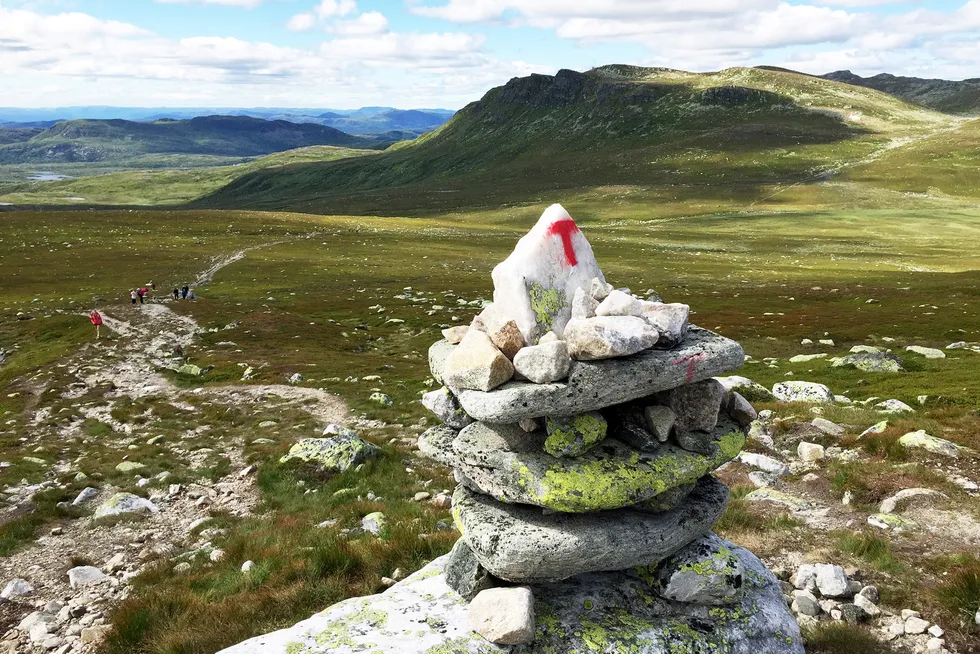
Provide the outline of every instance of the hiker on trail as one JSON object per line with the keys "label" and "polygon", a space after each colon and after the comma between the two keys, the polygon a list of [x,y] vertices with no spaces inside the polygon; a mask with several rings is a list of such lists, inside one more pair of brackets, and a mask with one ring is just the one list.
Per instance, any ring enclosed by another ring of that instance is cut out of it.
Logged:
{"label": "hiker on trail", "polygon": [[189,293],[189,299],[193,300],[197,298],[196,297],[195,294],[193,290],[190,290]]}
{"label": "hiker on trail", "polygon": [[176,287],[174,287],[172,292],[174,300],[180,299],[179,298],[180,290]]}
{"label": "hiker on trail", "polygon": [[131,290],[131,301],[134,306],[138,303],[137,302],[138,295],[136,290]]}
{"label": "hiker on trail", "polygon": [[98,341],[100,334],[100,327],[103,323],[103,319],[101,315],[97,310],[93,310],[90,314],[90,320],[92,324],[96,327],[96,337]]}
{"label": "hiker on trail", "polygon": [[156,286],[155,282],[151,281],[150,284],[150,288],[155,291],[156,290]]}
{"label": "hiker on trail", "polygon": [[185,284],[181,289],[181,295],[182,299],[187,299],[187,296],[189,291],[189,287]]}
{"label": "hiker on trail", "polygon": [[138,299],[141,306],[144,302],[145,288],[141,288],[137,290]]}

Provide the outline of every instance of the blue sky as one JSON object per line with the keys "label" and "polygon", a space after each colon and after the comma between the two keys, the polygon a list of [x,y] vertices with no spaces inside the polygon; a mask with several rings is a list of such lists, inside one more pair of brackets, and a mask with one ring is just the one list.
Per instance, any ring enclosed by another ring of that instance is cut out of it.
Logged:
{"label": "blue sky", "polygon": [[980,0],[938,0],[931,2],[872,0],[0,0],[0,68],[4,89],[1,105],[27,107],[78,105],[354,108],[365,105],[457,108],[515,76],[622,63],[706,71],[735,66],[780,65],[816,74],[846,68],[863,75],[882,72],[942,78],[980,77]]}

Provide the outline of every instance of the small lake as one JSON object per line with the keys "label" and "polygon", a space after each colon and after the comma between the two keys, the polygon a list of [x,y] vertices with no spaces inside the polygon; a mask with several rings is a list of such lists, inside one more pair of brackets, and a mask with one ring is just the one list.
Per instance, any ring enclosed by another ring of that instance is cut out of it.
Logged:
{"label": "small lake", "polygon": [[54,173],[46,171],[38,171],[26,177],[27,180],[32,181],[60,181],[73,178],[72,176]]}

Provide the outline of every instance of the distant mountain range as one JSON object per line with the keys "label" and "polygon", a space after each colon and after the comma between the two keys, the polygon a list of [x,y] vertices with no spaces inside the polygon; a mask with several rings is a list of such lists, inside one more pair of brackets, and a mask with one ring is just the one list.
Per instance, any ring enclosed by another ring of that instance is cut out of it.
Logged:
{"label": "distant mountain range", "polygon": [[389,107],[365,107],[353,110],[343,110],[323,108],[168,108],[153,107],[138,108],[94,106],[28,109],[0,107],[0,128],[49,127],[60,121],[81,119],[104,120],[119,119],[140,122],[149,122],[165,119],[181,120],[214,115],[241,116],[273,120],[283,120],[295,123],[310,123],[328,126],[356,135],[385,135],[386,140],[398,140],[413,137],[439,127],[451,118],[455,111],[443,109],[420,109],[402,110]]}
{"label": "distant mountain range", "polygon": [[184,154],[251,157],[312,145],[330,145],[354,148],[376,148],[385,146],[378,139],[354,136],[328,126],[315,124],[299,124],[281,120],[268,120],[244,116],[206,116],[183,120],[162,119],[151,122],[138,122],[118,119],[106,120],[72,120],[59,122],[48,128],[30,128],[0,129],[0,164],[91,162],[117,162],[153,154]]}
{"label": "distant mountain range", "polygon": [[971,114],[980,112],[980,78],[976,78],[956,81],[897,76],[886,73],[879,74],[871,77],[862,77],[847,70],[842,70],[819,76],[826,79],[877,90],[896,96],[911,103],[948,113]]}

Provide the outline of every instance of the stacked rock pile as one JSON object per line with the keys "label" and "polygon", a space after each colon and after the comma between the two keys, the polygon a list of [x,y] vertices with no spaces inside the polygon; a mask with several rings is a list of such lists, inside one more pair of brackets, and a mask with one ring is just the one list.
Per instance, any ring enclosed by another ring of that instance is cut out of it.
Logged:
{"label": "stacked rock pile", "polygon": [[255,639],[228,652],[289,651],[318,652],[631,652],[638,654],[678,652],[803,653],[799,628],[783,599],[779,583],[755,556],[709,531],[726,506],[729,490],[710,473],[739,454],[755,412],[740,394],[726,390],[713,376],[741,367],[744,355],[738,343],[688,324],[689,307],[636,296],[606,283],[587,240],[563,208],[555,204],[493,272],[494,300],[469,326],[449,329],[428,353],[432,375],[445,386],[424,396],[423,403],[444,422],[418,439],[422,453],[453,468],[459,485],[453,496],[453,516],[462,536],[451,552],[378,596],[347,600],[287,630]]}
{"label": "stacked rock pile", "polygon": [[[507,596],[497,591],[489,608],[479,595],[494,586],[513,587],[561,582],[589,573],[617,572],[644,583],[661,601],[706,606],[735,606],[772,579],[750,578],[736,548],[708,531],[727,505],[728,489],[709,473],[738,455],[756,411],[738,392],[730,392],[712,377],[742,366],[744,355],[738,343],[688,324],[689,306],[636,297],[627,289],[613,289],[604,279],[589,244],[565,210],[555,204],[494,272],[494,301],[467,327],[450,328],[428,353],[432,375],[446,386],[423,397],[423,403],[445,423],[426,432],[418,442],[422,453],[453,468],[459,485],[454,494],[454,518],[462,535],[445,566],[447,583],[466,600],[475,600],[470,622],[490,640],[502,644],[530,643],[537,635],[533,625],[484,623],[473,613],[500,613]],[[782,630],[781,652],[799,647],[791,618]],[[764,641],[772,634],[751,635]]]}

